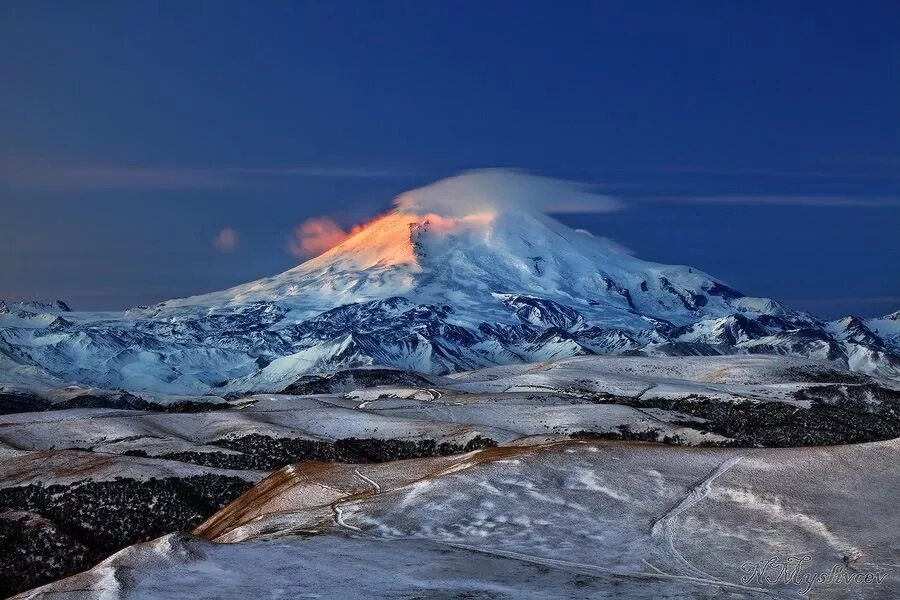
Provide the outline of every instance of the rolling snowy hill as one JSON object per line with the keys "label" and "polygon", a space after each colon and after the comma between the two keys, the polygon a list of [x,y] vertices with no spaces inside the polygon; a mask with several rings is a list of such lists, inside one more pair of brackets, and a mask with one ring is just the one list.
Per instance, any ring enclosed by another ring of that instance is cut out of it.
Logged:
{"label": "rolling snowy hill", "polygon": [[[464,569],[463,587],[492,585],[492,575],[476,568],[501,538],[525,536],[510,549],[540,562],[574,552],[583,557],[605,539],[614,546],[627,542],[665,573],[650,597],[666,597],[667,587],[681,581],[689,598],[737,584],[741,562],[763,560],[765,547],[730,546],[731,566],[704,582],[681,580],[687,576],[648,525],[684,497],[702,500],[687,488],[740,456],[760,468],[737,469],[720,516],[728,519],[724,530],[698,531],[689,520],[683,523],[695,559],[708,565],[710,548],[744,536],[817,552],[823,564],[841,564],[843,547],[809,518],[852,541],[854,570],[874,569],[890,558],[881,538],[894,532],[887,520],[861,531],[870,509],[887,511],[897,480],[893,461],[900,432],[900,393],[831,363],[808,359],[754,355],[714,357],[581,356],[540,364],[498,366],[441,377],[387,369],[360,369],[300,378],[283,394],[258,394],[224,402],[153,404],[133,395],[59,390],[49,404],[41,397],[19,397],[16,405],[0,404],[0,450],[0,596],[22,591],[98,565],[94,569],[26,596],[142,597],[132,585],[167,577],[165,564],[181,564],[180,551],[169,554],[168,536],[102,561],[121,548],[205,524],[196,532],[219,542],[241,542],[230,547],[242,567],[243,586],[269,579],[268,567],[252,562],[260,541],[274,536],[293,549],[287,554],[265,554],[281,570],[306,573],[326,568],[329,561],[314,548],[335,548],[356,558],[369,577],[380,580],[399,566],[375,560],[365,539],[339,539],[341,532],[385,533],[376,516],[365,508],[371,488],[400,503],[385,525],[418,539],[402,541],[389,534],[377,547],[394,560],[404,560],[434,543],[452,542],[454,523],[468,523],[477,544],[452,560],[435,550],[433,578],[443,569]],[[195,596],[194,580],[213,596],[223,596],[223,580],[205,581],[205,566],[184,557],[184,578],[165,596]],[[123,556],[139,556],[140,574],[108,589],[102,574],[131,568]],[[647,573],[640,562],[625,560],[617,566],[631,594]],[[485,479],[467,480],[458,491],[441,487],[454,472],[474,472],[493,463]],[[558,597],[584,597],[568,583],[546,574],[538,580]],[[576,571],[589,576],[618,553],[606,547],[602,563],[581,560]],[[353,595],[354,584],[343,578],[334,584],[334,597]],[[706,502],[692,510],[692,518],[708,518]],[[657,502],[651,514],[623,509]],[[593,542],[568,528],[587,524]],[[506,532],[495,539],[478,539],[495,527]],[[766,498],[742,503],[749,488]],[[489,502],[504,502],[504,513],[491,513]],[[443,509],[456,511],[442,523],[434,520]],[[657,441],[659,448],[622,443]],[[747,520],[756,513],[763,519],[747,529]],[[519,573],[513,562],[504,564],[504,572]],[[303,542],[310,534],[322,534],[320,541]],[[526,585],[512,576],[503,585]],[[896,592],[896,576],[884,594]],[[661,488],[660,472],[672,478]],[[524,514],[528,521],[503,521]],[[534,458],[526,473],[518,467]]]}
{"label": "rolling snowy hill", "polygon": [[[748,450],[680,448],[634,443],[589,441],[486,449],[459,456],[426,458],[373,465],[306,463],[282,468],[201,524],[192,534],[173,534],[123,550],[88,571],[17,596],[22,599],[243,598],[265,595],[328,597],[533,598],[713,599],[896,598],[900,585],[896,564],[897,496],[900,486],[895,462],[899,444],[895,441],[822,448]],[[797,577],[781,577],[783,564]]]}

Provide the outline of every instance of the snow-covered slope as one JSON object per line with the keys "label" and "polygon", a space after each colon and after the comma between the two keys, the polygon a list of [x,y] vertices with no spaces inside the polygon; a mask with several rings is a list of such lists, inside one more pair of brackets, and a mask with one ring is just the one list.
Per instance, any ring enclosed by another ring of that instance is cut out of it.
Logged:
{"label": "snow-covered slope", "polygon": [[375,465],[303,463],[278,470],[197,528],[195,535],[175,534],[125,549],[88,571],[24,594],[18,598],[243,598],[274,594],[300,598],[312,591],[328,598],[382,597],[577,598],[668,599],[709,598],[896,598],[900,590],[896,546],[898,477],[896,441],[821,448],[751,450],[678,448],[628,443],[586,441],[540,446],[493,448],[454,457],[439,457]]}
{"label": "snow-covered slope", "polygon": [[[497,539],[522,537],[515,552],[530,552],[533,558],[568,549],[581,554],[605,540],[617,549],[601,554],[620,558],[635,539],[646,543],[651,515],[622,511],[635,498],[652,499],[663,512],[678,504],[661,485],[660,473],[670,473],[675,496],[696,500],[707,475],[741,454],[761,464],[731,482],[744,493],[751,488],[766,494],[766,511],[751,503],[747,513],[724,507],[729,531],[711,531],[698,548],[746,535],[746,521],[755,511],[772,516],[757,525],[769,533],[749,537],[789,542],[789,524],[834,515],[826,527],[854,532],[860,541],[893,529],[856,521],[857,509],[838,515],[795,508],[813,490],[812,506],[885,505],[876,490],[891,498],[893,482],[870,463],[893,457],[900,432],[900,393],[832,363],[800,358],[753,355],[707,357],[579,356],[546,363],[506,365],[438,377],[388,369],[361,369],[301,378],[284,394],[258,394],[227,402],[151,404],[133,395],[60,389],[49,406],[6,405],[0,424],[0,551],[0,597],[85,570],[119,549],[169,533],[189,530],[225,506],[196,533],[219,542],[232,542],[246,585],[267,577],[273,560],[292,572],[298,548],[282,555],[269,546],[265,563],[247,562],[255,540],[299,532],[327,533],[333,526],[378,535],[390,529],[425,538],[409,546],[388,535],[385,557],[421,562],[430,542],[450,542],[443,534],[463,523],[481,544],[511,522],[523,528],[498,534]],[[458,592],[490,582],[489,569],[478,571],[479,559],[464,551],[448,562],[446,551],[427,554],[432,577],[462,570],[470,580]],[[141,596],[161,594],[132,588],[142,574],[117,591],[62,581],[34,593]],[[373,547],[356,538],[339,544],[343,559],[359,557],[373,577],[387,564],[372,560]],[[399,499],[395,515],[358,509],[371,491]],[[459,489],[442,487],[452,473],[475,472],[493,463],[482,479],[466,480]],[[168,595],[197,596],[192,575],[170,587]],[[455,511],[484,492],[472,523]],[[327,566],[309,557],[315,542],[302,548],[303,573]],[[331,588],[335,598],[355,595],[355,586],[344,577]],[[663,452],[644,446],[619,446],[621,439],[668,443]],[[815,535],[792,541],[808,551],[824,541]],[[679,580],[665,552],[654,565]],[[86,575],[89,579],[113,565],[127,566],[115,556]],[[205,595],[222,596],[219,569]],[[879,554],[853,558],[855,569],[881,559]],[[638,564],[625,561],[618,566],[644,581]],[[491,513],[494,501],[508,504],[509,515]],[[566,460],[530,463],[531,458],[553,455]],[[822,488],[848,497],[821,499]],[[782,450],[784,446],[807,446],[804,454]],[[620,530],[626,543],[603,536]],[[820,475],[826,472],[832,485],[822,487]],[[446,523],[433,520],[449,509]],[[691,583],[685,597],[698,596]],[[528,587],[514,576],[507,583]],[[713,596],[723,583],[709,584]],[[706,534],[687,523],[694,536]],[[638,459],[654,454],[652,465]],[[569,591],[563,580],[552,585]]]}
{"label": "snow-covered slope", "polygon": [[400,196],[395,209],[325,253],[286,272],[223,291],[128,310],[120,314],[69,313],[65,304],[0,307],[0,356],[3,366],[1,382],[16,383],[29,378],[50,386],[49,380],[163,393],[194,394],[280,390],[302,374],[370,365],[387,365],[436,375],[485,366],[540,361],[579,355],[640,352],[653,355],[686,355],[744,353],[785,354],[837,361],[855,370],[900,381],[900,332],[895,315],[866,323],[856,318],[827,323],[771,300],[744,296],[718,279],[686,266],[670,266],[640,260],[609,241],[563,225],[540,212],[544,207],[586,206],[593,198],[569,186],[514,173],[485,171],[466,174]]}
{"label": "snow-covered slope", "polygon": [[[339,306],[393,297],[405,297],[417,304],[452,305],[456,322],[477,325],[492,317],[499,322],[518,323],[519,319],[508,309],[519,295],[535,297],[575,309],[591,321],[633,329],[648,329],[647,317],[665,319],[676,324],[692,323],[699,317],[718,316],[736,311],[728,301],[741,296],[715,279],[690,268],[662,265],[640,260],[603,241],[568,228],[544,215],[527,212],[484,213],[458,218],[402,213],[399,209],[384,216],[343,243],[320,256],[282,274],[217,293],[167,302],[153,309],[160,315],[179,307],[217,307],[241,305],[251,302],[275,302],[295,310],[295,318],[305,318]],[[578,322],[558,322],[536,310],[525,321],[531,325],[573,327]]]}

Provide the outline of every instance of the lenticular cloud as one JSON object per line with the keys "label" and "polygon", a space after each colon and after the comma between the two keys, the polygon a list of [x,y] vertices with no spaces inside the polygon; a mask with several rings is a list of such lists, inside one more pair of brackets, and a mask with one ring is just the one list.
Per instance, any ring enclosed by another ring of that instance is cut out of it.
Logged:
{"label": "lenticular cloud", "polygon": [[427,186],[406,192],[397,197],[394,204],[400,212],[422,215],[435,214],[452,217],[460,217],[488,212],[500,213],[517,211],[535,213],[590,213],[615,211],[623,207],[621,202],[611,197],[592,193],[588,185],[576,182],[541,177],[514,170],[498,169],[486,169],[466,172],[460,175],[441,180]]}
{"label": "lenticular cloud", "polygon": [[386,216],[407,216],[427,218],[433,235],[481,226],[491,222],[497,215],[512,213],[595,213],[619,210],[622,206],[620,201],[611,197],[592,193],[588,184],[542,177],[515,170],[499,169],[485,169],[466,172],[402,194],[395,199],[393,210],[362,225],[355,225],[347,232],[328,216],[314,217],[295,227],[294,234],[288,244],[288,251],[296,257],[309,258],[316,256],[338,245]]}

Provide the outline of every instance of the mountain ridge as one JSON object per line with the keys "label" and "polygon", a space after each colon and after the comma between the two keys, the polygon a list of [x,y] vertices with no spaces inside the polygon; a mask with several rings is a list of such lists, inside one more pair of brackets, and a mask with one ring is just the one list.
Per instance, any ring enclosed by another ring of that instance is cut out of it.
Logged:
{"label": "mountain ridge", "polygon": [[[534,177],[479,171],[401,195],[396,207],[329,250],[285,272],[220,291],[105,315],[73,312],[64,304],[3,304],[0,316],[0,356],[12,381],[27,381],[43,370],[57,383],[63,382],[164,393],[199,394],[244,391],[278,391],[303,374],[378,365],[436,374],[520,362],[536,362],[586,354],[780,354],[836,361],[850,369],[889,380],[900,380],[900,319],[894,314],[868,321],[852,317],[826,322],[773,300],[746,296],[718,279],[688,266],[665,265],[639,259],[604,239],[567,227],[535,209]],[[582,190],[542,183],[537,188],[566,205],[572,195],[583,206],[587,197]]]}

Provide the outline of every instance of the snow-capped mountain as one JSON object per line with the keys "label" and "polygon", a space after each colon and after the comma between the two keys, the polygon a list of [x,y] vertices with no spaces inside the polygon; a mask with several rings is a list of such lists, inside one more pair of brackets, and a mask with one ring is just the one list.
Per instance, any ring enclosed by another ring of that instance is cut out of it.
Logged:
{"label": "snow-capped mountain", "polygon": [[392,210],[334,248],[286,272],[222,291],[109,314],[71,312],[66,304],[0,304],[0,362],[4,383],[17,384],[36,380],[48,386],[72,383],[164,393],[191,394],[281,390],[303,374],[369,365],[382,365],[435,374],[492,365],[542,361],[577,355],[631,353],[678,355],[753,353],[794,355],[837,361],[857,371],[900,381],[900,318],[897,313],[869,321],[851,317],[827,323],[771,300],[745,296],[716,278],[686,266],[670,266],[640,260],[610,241],[564,226],[541,212],[542,208],[591,199],[578,189],[515,173],[485,171],[448,179],[401,196]]}

